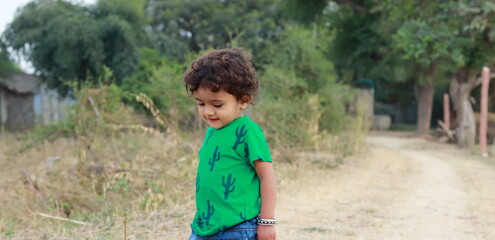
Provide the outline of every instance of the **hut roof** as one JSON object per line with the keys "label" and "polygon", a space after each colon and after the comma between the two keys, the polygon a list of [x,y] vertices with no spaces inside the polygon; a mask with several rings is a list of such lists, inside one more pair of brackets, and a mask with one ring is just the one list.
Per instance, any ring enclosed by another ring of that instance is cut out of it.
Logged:
{"label": "hut roof", "polygon": [[34,93],[40,82],[39,79],[31,75],[20,73],[16,73],[18,74],[14,74],[8,78],[4,78],[0,77],[0,86],[3,85],[11,91],[23,94],[30,93]]}

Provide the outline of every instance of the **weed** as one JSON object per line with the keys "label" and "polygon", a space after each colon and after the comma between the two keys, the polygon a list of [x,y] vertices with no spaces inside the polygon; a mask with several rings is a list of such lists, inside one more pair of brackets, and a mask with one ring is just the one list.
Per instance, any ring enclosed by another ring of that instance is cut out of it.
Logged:
{"label": "weed", "polygon": [[3,235],[7,238],[13,237],[15,233],[15,227],[16,223],[14,219],[8,218],[3,220],[0,219],[0,232],[3,232]]}

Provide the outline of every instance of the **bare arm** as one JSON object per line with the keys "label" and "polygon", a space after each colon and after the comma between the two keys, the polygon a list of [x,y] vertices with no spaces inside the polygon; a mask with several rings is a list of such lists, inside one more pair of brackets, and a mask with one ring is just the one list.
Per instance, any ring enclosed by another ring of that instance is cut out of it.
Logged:
{"label": "bare arm", "polygon": [[[260,218],[265,219],[275,219],[276,192],[276,182],[273,167],[271,162],[265,162],[258,160],[254,162],[256,172],[260,180],[261,204]],[[276,234],[274,226],[259,225],[257,230],[258,240],[272,240],[276,239]]]}

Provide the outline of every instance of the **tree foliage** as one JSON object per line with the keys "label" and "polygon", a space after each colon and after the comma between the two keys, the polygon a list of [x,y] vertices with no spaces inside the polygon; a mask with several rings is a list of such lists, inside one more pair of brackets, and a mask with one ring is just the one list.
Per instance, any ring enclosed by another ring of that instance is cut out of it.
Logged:
{"label": "tree foliage", "polygon": [[19,9],[14,20],[4,34],[6,44],[25,55],[32,63],[38,75],[47,82],[50,87],[59,89],[61,93],[66,94],[69,89],[62,82],[75,80],[81,82],[87,79],[93,79],[103,73],[103,66],[110,67],[118,80],[131,74],[135,67],[138,57],[136,38],[136,33],[129,22],[115,14],[105,14],[95,15],[95,11],[83,6],[60,0],[37,0],[29,3]]}
{"label": "tree foliage", "polygon": [[412,60],[420,70],[417,75],[420,82],[430,82],[434,79],[452,79],[450,92],[458,119],[457,123],[458,143],[463,146],[473,145],[475,136],[475,121],[469,99],[470,92],[479,82],[476,77],[484,65],[491,65],[495,63],[494,39],[495,33],[491,27],[495,21],[495,4],[490,1],[440,1],[433,3],[426,1],[403,0],[395,1],[383,1],[378,5],[377,10],[383,12],[385,18],[389,21],[398,23],[394,38],[394,46],[399,49],[403,58]]}
{"label": "tree foliage", "polygon": [[[103,66],[108,66],[114,74],[117,84],[127,91],[135,93],[139,90],[151,94],[150,72],[169,66],[188,61],[188,56],[206,49],[236,46],[242,46],[252,51],[255,57],[254,62],[258,69],[291,69],[287,79],[295,81],[291,89],[292,93],[303,92],[316,92],[337,81],[321,77],[321,72],[350,84],[359,79],[372,79],[378,87],[376,94],[377,99],[407,105],[413,103],[413,85],[437,82],[449,79],[460,68],[477,70],[483,63],[490,62],[493,49],[491,42],[495,35],[489,26],[492,22],[493,4],[486,1],[442,1],[433,3],[418,0],[378,1],[352,0],[292,0],[285,2],[278,0],[233,1],[165,0],[148,1],[100,0],[95,4],[87,6],[60,0],[35,0],[20,9],[16,17],[4,35],[5,42],[10,47],[28,56],[38,73],[54,87],[61,86],[63,81],[96,81],[103,72]],[[298,34],[307,40],[297,43],[311,45],[303,51],[295,44]],[[330,61],[335,68],[323,65]],[[290,36],[290,30],[298,33]],[[311,51],[320,51],[319,56]],[[298,21],[304,24],[296,27]],[[153,99],[158,101],[158,95]]]}
{"label": "tree foliage", "polygon": [[494,53],[493,45],[495,38],[495,31],[490,27],[495,21],[494,13],[495,3],[488,1],[443,1],[432,3],[427,1],[409,0],[389,1],[382,1],[376,10],[386,13],[385,20],[399,23],[394,38],[395,47],[402,51],[402,56],[407,59],[412,59],[421,66],[428,66],[437,60],[441,61],[453,72],[462,67],[473,68],[477,71],[484,65],[494,62]]}
{"label": "tree foliage", "polygon": [[280,6],[281,0],[263,0],[247,1],[239,0],[231,1],[213,0],[209,1],[191,0],[158,0],[149,5],[152,32],[156,39],[161,39],[163,52],[172,51],[171,47],[178,46],[183,42],[187,50],[196,52],[211,48],[222,48],[236,46],[242,46],[250,49],[261,59],[265,58],[264,50],[270,45],[271,41],[281,30],[283,13]]}
{"label": "tree foliage", "polygon": [[0,77],[9,77],[12,73],[20,71],[19,67],[15,64],[12,60],[5,44],[0,41]]}

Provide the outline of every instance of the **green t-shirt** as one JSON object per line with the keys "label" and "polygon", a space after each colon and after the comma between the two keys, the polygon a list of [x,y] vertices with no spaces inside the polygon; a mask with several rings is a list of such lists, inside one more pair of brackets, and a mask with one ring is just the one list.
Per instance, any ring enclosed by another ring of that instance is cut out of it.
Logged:
{"label": "green t-shirt", "polygon": [[247,116],[243,116],[224,127],[219,129],[209,128],[206,132],[202,147],[199,152],[199,162],[196,181],[196,203],[197,211],[192,226],[195,233],[202,236],[208,236],[216,233],[255,217],[259,214],[261,202],[260,195],[260,182],[254,168],[254,161],[259,160],[271,162],[272,161],[268,145],[260,127]]}

